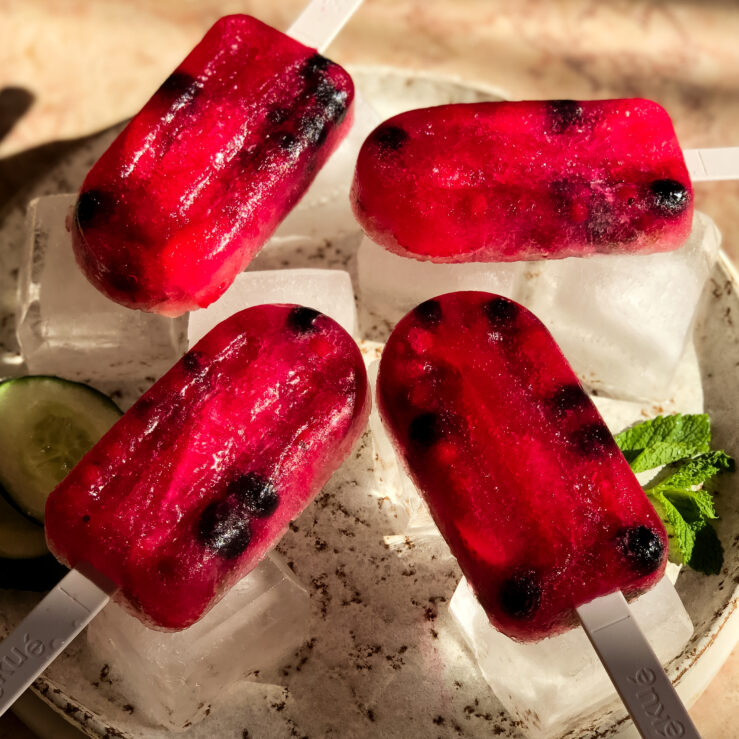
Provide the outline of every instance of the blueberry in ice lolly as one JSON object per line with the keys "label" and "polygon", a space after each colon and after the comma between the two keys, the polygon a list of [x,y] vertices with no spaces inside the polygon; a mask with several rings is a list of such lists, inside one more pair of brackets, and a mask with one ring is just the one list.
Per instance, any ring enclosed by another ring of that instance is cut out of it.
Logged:
{"label": "blueberry in ice lolly", "polygon": [[693,199],[690,177],[669,116],[656,102],[640,99],[615,100],[498,102],[446,105],[401,113],[381,124],[365,141],[358,159],[352,191],[353,210],[366,232],[375,242],[400,255],[438,262],[501,262],[590,255],[597,253],[641,254],[676,249],[686,240],[691,227]]}
{"label": "blueberry in ice lolly", "polygon": [[262,305],[236,313],[209,332],[114,425],[50,495],[46,509],[47,541],[52,552],[71,568],[86,562],[118,586],[118,598],[149,625],[167,629],[181,629],[197,621],[228,588],[258,563],[343,461],[364,428],[369,411],[368,387],[363,361],[357,345],[335,321],[310,308],[286,305]]}
{"label": "blueberry in ice lolly", "polygon": [[108,297],[126,306],[173,316],[211,303],[230,285],[304,193],[323,164],[349,129],[354,89],[347,72],[312,49],[247,15],[232,15],[219,20],[126,127],[90,171],[82,186],[71,223],[76,259],[89,280]]}
{"label": "blueberry in ice lolly", "polygon": [[561,632],[577,623],[576,607],[619,589],[631,597],[651,587],[660,579],[666,566],[667,544],[665,529],[597,411],[546,328],[533,314],[511,300],[485,292],[456,292],[422,303],[400,321],[389,339],[381,359],[377,395],[379,411],[397,449],[430,508],[436,523],[493,624],[506,635],[528,642]]}

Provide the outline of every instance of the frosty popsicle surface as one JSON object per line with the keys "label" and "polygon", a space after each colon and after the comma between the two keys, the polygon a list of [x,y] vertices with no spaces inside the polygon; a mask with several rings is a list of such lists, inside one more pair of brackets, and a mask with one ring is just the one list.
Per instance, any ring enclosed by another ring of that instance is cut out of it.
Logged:
{"label": "frosty popsicle surface", "polygon": [[251,17],[236,14],[220,19],[120,134],[93,167],[84,181],[71,223],[76,259],[89,280],[108,297],[128,307],[172,315],[208,305],[225,291],[307,189],[319,169],[349,128],[354,91],[351,78],[343,69],[303,44]]}
{"label": "frosty popsicle surface", "polygon": [[366,140],[359,155],[352,191],[354,213],[372,240],[400,255],[438,262],[509,261],[586,256],[597,253],[641,254],[675,249],[685,241],[691,228],[693,202],[691,181],[670,118],[659,104],[641,98],[624,100],[501,102],[447,105],[404,112],[382,123]]}
{"label": "frosty popsicle surface", "polygon": [[620,590],[631,596],[649,588],[661,578],[666,564],[667,542],[666,531],[605,425],[549,333],[535,316],[512,300],[482,292],[458,292],[427,301],[403,318],[388,340],[380,364],[377,399],[382,418],[417,487],[427,501],[436,522],[492,623],[502,632],[521,641],[532,641],[564,631],[578,622],[575,608],[600,596]]}
{"label": "frosty popsicle surface", "polygon": [[86,561],[120,588],[117,597],[150,626],[180,630],[196,621],[233,583],[252,569],[336,470],[364,428],[369,410],[368,387],[360,351],[350,336],[333,320],[311,309],[285,305],[265,305],[244,310],[219,324],[198,343],[124,415],[51,494],[46,509],[46,536],[52,553],[72,567]]}

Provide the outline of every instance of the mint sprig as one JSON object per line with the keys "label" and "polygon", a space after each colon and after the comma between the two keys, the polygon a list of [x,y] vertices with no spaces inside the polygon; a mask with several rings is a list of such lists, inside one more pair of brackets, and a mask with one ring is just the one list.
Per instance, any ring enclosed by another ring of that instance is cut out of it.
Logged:
{"label": "mint sprig", "polygon": [[711,431],[707,414],[678,414],[670,416],[661,416],[636,425],[616,435],[616,441],[635,472],[641,472],[666,465],[661,475],[644,488],[664,523],[670,540],[670,559],[707,574],[718,574],[723,564],[723,549],[712,523],[717,517],[712,492],[703,486],[718,474],[734,469],[734,460],[722,451],[710,451]]}
{"label": "mint sprig", "polygon": [[616,435],[616,441],[635,472],[641,472],[710,451],[711,434],[709,417],[705,414],[676,414],[669,416],[660,416],[638,424]]}

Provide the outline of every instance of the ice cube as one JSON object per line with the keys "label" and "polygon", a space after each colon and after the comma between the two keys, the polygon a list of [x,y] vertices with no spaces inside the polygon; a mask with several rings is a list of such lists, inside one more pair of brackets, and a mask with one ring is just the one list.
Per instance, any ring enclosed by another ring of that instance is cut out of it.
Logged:
{"label": "ice cube", "polygon": [[349,198],[349,192],[360,147],[369,133],[381,122],[380,117],[362,97],[356,95],[354,103],[354,121],[348,134],[320,171],[304,196],[275,232],[266,249],[282,240],[300,237],[312,241],[332,240],[360,229],[352,213]]}
{"label": "ice cube", "polygon": [[615,397],[656,400],[668,399],[673,391],[671,382],[690,335],[701,293],[717,256],[721,239],[719,230],[708,216],[696,211],[692,231],[686,244],[677,251],[641,256],[619,256],[607,255],[528,263],[514,297],[528,307],[546,324],[575,370],[587,386]]}
{"label": "ice cube", "polygon": [[[450,603],[450,610],[475,658],[486,681],[508,712],[522,723],[522,728],[529,737],[553,737],[577,728],[588,716],[606,709],[609,704],[618,702],[616,692],[582,628],[578,627],[560,635],[534,643],[519,643],[505,636],[492,626],[466,580],[462,579]],[[668,564],[668,574],[652,589],[631,603],[632,613],[663,665],[679,655],[693,632],[692,623],[671,581],[677,576],[678,567]]]}
{"label": "ice cube", "polygon": [[212,328],[226,318],[247,307],[270,303],[292,303],[313,308],[330,316],[346,329],[351,335],[356,336],[357,330],[356,308],[351,278],[347,272],[327,269],[289,269],[283,270],[253,271],[241,273],[221,298],[207,308],[190,313],[188,332],[189,346],[193,345]]}
{"label": "ice cube", "polygon": [[184,348],[186,319],[172,319],[126,308],[108,299],[89,283],[75,262],[70,236],[65,223],[77,195],[54,195],[35,199],[29,204],[27,233],[19,279],[19,302],[17,316],[17,335],[28,370],[35,374],[56,374],[70,379],[101,380],[159,375],[168,369]]}
{"label": "ice cube", "polygon": [[101,683],[101,689],[112,692],[111,698],[124,697],[125,703],[134,706],[137,714],[173,730],[181,730],[203,718],[214,706],[228,702],[229,688],[241,680],[255,677],[254,672],[273,668],[307,639],[310,616],[309,596],[276,554],[272,553],[234,587],[204,618],[184,631],[168,633],[150,629],[114,603],[108,605],[87,628],[87,640],[91,654],[93,674],[99,675],[100,664],[108,665],[110,685]]}
{"label": "ice cube", "polygon": [[376,385],[379,362],[375,361],[368,366],[368,376],[373,395],[373,402],[369,423],[373,446],[374,472],[377,494],[381,497],[388,498],[398,511],[397,530],[392,533],[403,533],[416,539],[429,535],[439,535],[438,530],[424,501],[419,494],[414,484],[406,472],[401,461],[398,457],[381,421],[376,400]]}
{"label": "ice cube", "polygon": [[436,264],[399,256],[388,251],[366,237],[361,242],[358,253],[359,291],[364,320],[370,321],[368,325],[386,324],[390,328],[405,314],[424,300],[450,292],[462,290],[481,290],[512,297],[514,292],[516,279],[521,269],[521,263],[488,263]]}

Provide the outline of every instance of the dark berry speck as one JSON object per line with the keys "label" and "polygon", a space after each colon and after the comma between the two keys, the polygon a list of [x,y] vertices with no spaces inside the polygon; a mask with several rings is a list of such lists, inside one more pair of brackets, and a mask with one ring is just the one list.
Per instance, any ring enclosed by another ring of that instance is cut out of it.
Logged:
{"label": "dark berry speck", "polygon": [[510,617],[518,619],[527,619],[534,615],[541,603],[541,586],[535,573],[528,572],[514,575],[502,583],[499,594],[501,608]]}
{"label": "dark berry speck", "polygon": [[288,319],[288,324],[292,329],[301,333],[309,332],[315,329],[314,322],[321,314],[320,312],[310,308],[300,306],[293,309],[290,313]]}
{"label": "dark berry speck", "polygon": [[201,516],[197,531],[198,539],[205,545],[225,559],[232,559],[244,552],[251,540],[251,530],[248,519],[234,502],[228,498],[223,500],[216,501],[207,506]]}
{"label": "dark berry speck", "polygon": [[687,189],[681,183],[671,179],[663,179],[651,182],[650,189],[654,197],[654,201],[657,208],[661,211],[667,214],[677,214],[683,211],[687,206],[690,200],[690,196]]}
{"label": "dark berry speck", "polygon": [[267,113],[267,119],[270,124],[278,125],[284,122],[289,118],[290,114],[290,109],[282,107],[278,107],[271,110]]}
{"label": "dark berry speck", "polygon": [[626,558],[636,570],[645,574],[651,573],[657,570],[661,564],[664,556],[664,543],[657,533],[645,525],[626,529],[619,537],[619,545]]}
{"label": "dark berry speck", "polygon": [[519,311],[517,304],[503,297],[495,297],[484,304],[483,308],[484,312],[494,329],[500,329],[511,323],[516,317]]}
{"label": "dark berry speck", "polygon": [[202,361],[202,355],[198,352],[191,350],[183,355],[182,360],[185,371],[189,373],[195,373],[200,369]]}
{"label": "dark berry speck", "polygon": [[288,132],[284,132],[278,135],[278,140],[280,148],[286,151],[291,151],[295,149],[298,144],[298,140],[292,133]]}
{"label": "dark berry speck", "polygon": [[192,94],[196,88],[197,82],[195,78],[188,74],[180,71],[175,71],[163,82],[158,91],[158,94],[162,94],[168,97],[177,97],[186,93]]}
{"label": "dark berry speck", "polygon": [[426,327],[433,327],[438,325],[442,319],[442,311],[441,306],[437,300],[430,299],[417,306],[414,310],[414,314],[420,323]]}
{"label": "dark berry speck", "polygon": [[409,134],[403,129],[397,126],[388,125],[382,126],[375,131],[373,138],[379,147],[386,150],[396,151],[400,149],[409,137]]}
{"label": "dark berry speck", "polygon": [[317,53],[307,59],[301,73],[304,77],[309,78],[324,72],[330,66],[333,64],[330,60],[322,55]]}
{"label": "dark berry speck", "polygon": [[588,456],[600,454],[606,451],[609,445],[614,444],[611,433],[607,427],[603,422],[596,422],[582,427],[575,433],[574,438],[575,443],[582,454]]}
{"label": "dark berry speck", "polygon": [[583,111],[581,104],[573,100],[554,100],[549,102],[550,114],[552,122],[552,131],[557,134],[561,134],[582,119]]}
{"label": "dark berry speck", "polygon": [[253,472],[240,476],[229,485],[228,492],[233,497],[241,504],[245,505],[250,513],[260,518],[270,516],[277,508],[279,501],[279,497],[272,482],[264,476]]}
{"label": "dark berry speck", "polygon": [[431,412],[427,412],[417,416],[410,422],[408,434],[411,441],[421,446],[427,447],[431,446],[439,440],[443,434],[443,423],[439,414]]}
{"label": "dark berry speck", "polygon": [[587,405],[587,397],[583,389],[579,385],[574,384],[570,385],[564,385],[556,390],[551,399],[552,405],[556,411],[560,413],[581,408]]}
{"label": "dark berry speck", "polygon": [[104,215],[110,211],[113,205],[112,198],[102,190],[92,189],[81,193],[77,201],[76,208],[76,217],[77,221],[81,227],[89,226],[99,215]]}

